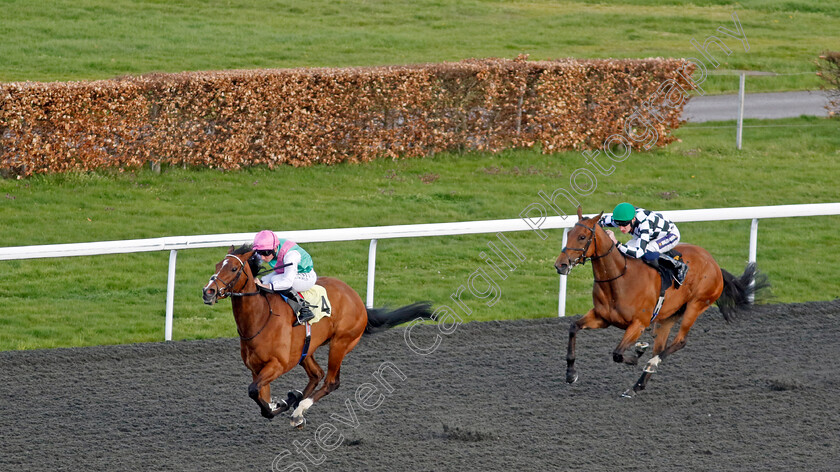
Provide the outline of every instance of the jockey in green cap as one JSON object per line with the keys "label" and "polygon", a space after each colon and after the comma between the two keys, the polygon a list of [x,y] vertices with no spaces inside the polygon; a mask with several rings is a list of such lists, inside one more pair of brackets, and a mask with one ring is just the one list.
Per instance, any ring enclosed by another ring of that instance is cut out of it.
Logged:
{"label": "jockey in green cap", "polygon": [[612,214],[603,216],[599,222],[602,227],[618,227],[622,233],[630,233],[633,237],[626,245],[617,241],[613,232],[609,230],[606,231],[611,240],[615,243],[620,251],[627,256],[643,260],[650,265],[658,269],[660,258],[674,269],[674,276],[677,284],[681,285],[684,281],[688,266],[681,261],[676,260],[666,254],[678,244],[680,239],[680,233],[675,224],[659,213],[635,207],[629,203],[624,202],[617,205]]}

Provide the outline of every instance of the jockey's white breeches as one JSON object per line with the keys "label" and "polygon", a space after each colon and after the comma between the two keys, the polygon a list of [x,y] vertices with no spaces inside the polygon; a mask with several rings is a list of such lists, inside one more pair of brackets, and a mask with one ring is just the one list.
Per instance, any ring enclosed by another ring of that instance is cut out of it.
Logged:
{"label": "jockey's white breeches", "polygon": [[300,273],[288,266],[284,273],[271,273],[262,277],[262,282],[270,285],[274,291],[286,290],[291,289],[296,292],[302,292],[308,290],[314,286],[317,279],[317,276],[314,270],[306,273]]}
{"label": "jockey's white breeches", "polygon": [[[660,237],[655,240],[650,241],[643,252],[666,253],[675,247],[680,242],[680,233],[675,227],[674,230],[665,235]],[[636,250],[640,247],[641,240],[638,238],[633,238],[625,244],[629,249]]]}

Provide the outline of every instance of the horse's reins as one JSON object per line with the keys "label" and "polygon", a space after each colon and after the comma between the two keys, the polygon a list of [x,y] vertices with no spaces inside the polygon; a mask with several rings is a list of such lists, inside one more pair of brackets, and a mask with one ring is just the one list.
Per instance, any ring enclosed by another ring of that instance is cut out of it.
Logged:
{"label": "horse's reins", "polygon": [[[239,268],[237,270],[237,274],[234,279],[222,287],[225,291],[220,293],[216,298],[223,299],[229,296],[249,296],[263,294],[265,293],[259,291],[253,292],[233,292],[229,290],[236,283],[243,272],[244,264],[239,258],[229,253],[225,258],[232,257],[237,260],[240,264]],[[259,272],[255,277],[268,273],[276,269],[276,268],[269,268]],[[210,277],[210,282],[216,281],[218,278],[218,272]],[[292,265],[291,262],[280,267],[284,267]]]}
{"label": "horse's reins", "polygon": [[[584,265],[587,259],[594,261],[606,257],[615,249],[616,245],[612,244],[607,252],[602,255],[595,255],[588,257],[584,256],[592,242],[595,241],[595,230],[579,222],[574,225],[576,226],[580,226],[590,231],[591,234],[583,248],[571,248],[567,246],[565,250],[581,251],[580,256],[573,261],[572,261],[574,265]],[[615,280],[621,277],[626,273],[627,263],[627,259],[625,255],[624,260],[624,266],[622,272],[617,276],[607,279],[595,279],[594,282],[607,282]]]}

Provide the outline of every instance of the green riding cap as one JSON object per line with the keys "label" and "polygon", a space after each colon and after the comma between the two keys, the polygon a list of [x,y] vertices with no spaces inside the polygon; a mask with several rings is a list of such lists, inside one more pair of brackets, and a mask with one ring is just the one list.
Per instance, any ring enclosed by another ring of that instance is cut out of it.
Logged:
{"label": "green riding cap", "polygon": [[631,221],[635,216],[635,208],[631,203],[623,202],[618,204],[613,211],[613,216],[612,214],[613,221]]}

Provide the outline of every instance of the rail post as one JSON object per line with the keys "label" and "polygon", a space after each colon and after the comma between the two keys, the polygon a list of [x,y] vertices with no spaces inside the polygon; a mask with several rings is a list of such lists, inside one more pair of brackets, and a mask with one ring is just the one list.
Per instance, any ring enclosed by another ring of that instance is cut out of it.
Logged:
{"label": "rail post", "polygon": [[[559,277],[559,289],[558,312],[558,317],[565,317],[566,294],[567,276],[560,274]],[[564,228],[562,239],[561,248],[565,249],[567,241],[567,235],[570,228]]]}
{"label": "rail post", "polygon": [[377,239],[373,239],[370,241],[369,252],[368,269],[366,295],[366,306],[369,308],[373,308],[374,298],[375,265],[376,257]]}
{"label": "rail post", "polygon": [[[757,259],[757,233],[758,219],[754,218],[751,222],[750,236],[749,251],[749,263],[755,263]],[[754,294],[750,294],[748,298],[750,303],[754,303]],[[755,281],[751,282],[751,286],[755,283],[753,282]]]}
{"label": "rail post", "polygon": [[743,122],[744,109],[745,95],[745,73],[741,72],[740,76],[739,85],[739,106],[736,143],[737,150],[741,150],[742,146]]}
{"label": "rail post", "polygon": [[172,341],[173,322],[175,279],[176,270],[177,250],[173,249],[170,252],[168,273],[166,306],[165,327],[165,341]]}

